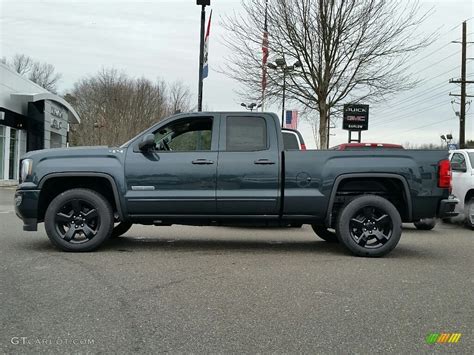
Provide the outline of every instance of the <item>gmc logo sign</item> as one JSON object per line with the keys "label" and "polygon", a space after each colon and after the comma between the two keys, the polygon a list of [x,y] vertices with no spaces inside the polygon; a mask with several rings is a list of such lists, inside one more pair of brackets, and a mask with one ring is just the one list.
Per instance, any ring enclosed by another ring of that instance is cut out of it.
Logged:
{"label": "gmc logo sign", "polygon": [[369,105],[359,104],[345,104],[343,112],[343,129],[353,131],[357,131],[368,130]]}

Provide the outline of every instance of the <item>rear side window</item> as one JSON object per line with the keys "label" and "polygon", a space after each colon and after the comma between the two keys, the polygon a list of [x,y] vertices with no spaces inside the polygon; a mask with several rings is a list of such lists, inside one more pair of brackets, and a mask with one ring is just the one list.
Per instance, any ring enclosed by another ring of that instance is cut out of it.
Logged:
{"label": "rear side window", "polygon": [[265,119],[260,117],[227,117],[226,122],[226,151],[258,151],[267,149],[267,129]]}
{"label": "rear side window", "polygon": [[284,146],[285,150],[298,150],[300,149],[298,140],[297,135],[291,132],[287,132],[283,131],[283,138]]}

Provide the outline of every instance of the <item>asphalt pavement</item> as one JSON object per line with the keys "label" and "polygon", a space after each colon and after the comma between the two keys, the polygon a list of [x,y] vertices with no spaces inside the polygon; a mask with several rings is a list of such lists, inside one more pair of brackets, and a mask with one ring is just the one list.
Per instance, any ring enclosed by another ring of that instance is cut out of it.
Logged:
{"label": "asphalt pavement", "polygon": [[[308,225],[300,229],[203,227],[176,226],[166,227],[134,226],[125,236],[109,242],[101,250],[91,253],[67,253],[59,251],[50,244],[41,224],[38,232],[23,232],[20,221],[12,211],[13,190],[0,189],[0,301],[0,352],[5,353],[196,353],[393,353],[437,352],[474,353],[473,327],[474,323],[474,232],[456,225],[438,224],[433,231],[421,232],[407,224],[399,245],[389,256],[377,259],[352,257],[340,246],[319,240]],[[462,333],[458,344],[427,344],[426,338],[430,333]]]}

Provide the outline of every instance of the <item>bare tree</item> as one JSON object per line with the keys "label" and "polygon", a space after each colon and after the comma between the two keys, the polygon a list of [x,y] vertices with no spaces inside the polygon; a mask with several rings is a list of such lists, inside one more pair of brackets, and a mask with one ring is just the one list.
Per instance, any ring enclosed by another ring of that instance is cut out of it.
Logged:
{"label": "bare tree", "polygon": [[16,54],[10,62],[6,62],[10,67],[18,73],[26,77],[30,80],[41,86],[50,92],[57,93],[57,85],[62,76],[61,74],[55,72],[54,65],[37,61],[30,57],[24,54]]}
{"label": "bare tree", "polygon": [[189,87],[186,87],[183,83],[178,81],[171,84],[169,91],[169,97],[170,111],[173,113],[178,112],[182,112],[191,111],[192,108],[191,103],[191,95]]}
{"label": "bare tree", "polygon": [[[272,59],[283,58],[290,64],[299,61],[302,66],[286,74],[288,99],[298,102],[306,108],[319,112],[319,143],[322,148],[327,147],[327,132],[331,115],[338,111],[343,103],[376,102],[393,93],[413,87],[416,82],[409,73],[407,60],[411,54],[431,43],[434,35],[422,36],[417,35],[420,24],[426,19],[429,13],[420,13],[420,7],[417,1],[394,0],[361,0],[355,1],[333,0],[268,0],[268,13],[269,51]],[[261,99],[262,47],[262,30],[264,26],[265,0],[243,0],[243,13],[227,17],[221,22],[228,32],[223,41],[232,53],[222,71],[242,84],[243,88],[241,95],[247,99],[256,100]],[[283,72],[268,70],[268,84],[266,96],[271,102],[281,97]]]}
{"label": "bare tree", "polygon": [[169,90],[165,82],[160,80],[154,83],[145,78],[134,79],[113,69],[104,69],[94,76],[83,79],[76,83],[72,92],[66,95],[65,99],[71,103],[81,118],[81,124],[71,127],[71,144],[76,145],[118,145],[128,140],[141,131],[178,110],[187,110],[190,99],[189,90],[181,84],[173,84]]}

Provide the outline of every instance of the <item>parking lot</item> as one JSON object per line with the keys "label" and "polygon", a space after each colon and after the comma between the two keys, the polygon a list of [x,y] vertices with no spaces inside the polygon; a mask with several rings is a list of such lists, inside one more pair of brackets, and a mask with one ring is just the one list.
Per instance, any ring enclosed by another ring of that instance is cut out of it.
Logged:
{"label": "parking lot", "polygon": [[[340,245],[331,245],[317,238],[308,225],[300,229],[199,227],[176,226],[168,227],[135,226],[123,237],[110,242],[98,252],[77,254],[60,252],[52,247],[41,224],[37,233],[22,232],[21,222],[12,211],[13,189],[0,189],[0,255],[1,259],[0,284],[0,352],[5,353],[56,352],[60,353],[137,352],[255,352],[308,353],[437,352],[474,353],[473,329],[474,321],[473,301],[474,233],[464,227],[439,223],[433,231],[421,232],[407,224],[399,245],[388,257],[377,259],[351,257]],[[428,333],[462,333],[460,341],[455,344],[426,344]]]}

